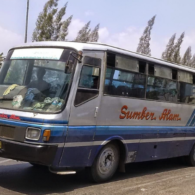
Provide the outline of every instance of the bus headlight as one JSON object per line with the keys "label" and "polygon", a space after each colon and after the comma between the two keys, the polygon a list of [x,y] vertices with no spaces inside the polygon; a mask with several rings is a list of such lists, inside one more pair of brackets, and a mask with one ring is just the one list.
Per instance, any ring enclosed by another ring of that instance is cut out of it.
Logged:
{"label": "bus headlight", "polygon": [[41,134],[41,130],[40,129],[28,127],[26,131],[26,135],[25,138],[28,139],[33,140],[37,140],[35,141],[39,140]]}

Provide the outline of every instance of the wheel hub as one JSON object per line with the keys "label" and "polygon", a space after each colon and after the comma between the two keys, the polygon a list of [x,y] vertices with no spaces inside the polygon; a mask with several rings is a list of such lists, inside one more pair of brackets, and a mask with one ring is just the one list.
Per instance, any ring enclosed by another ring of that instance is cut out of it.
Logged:
{"label": "wheel hub", "polygon": [[108,148],[104,150],[101,155],[99,161],[99,171],[103,174],[108,174],[112,168],[114,164],[115,159],[114,158],[114,153],[112,149],[110,148]]}

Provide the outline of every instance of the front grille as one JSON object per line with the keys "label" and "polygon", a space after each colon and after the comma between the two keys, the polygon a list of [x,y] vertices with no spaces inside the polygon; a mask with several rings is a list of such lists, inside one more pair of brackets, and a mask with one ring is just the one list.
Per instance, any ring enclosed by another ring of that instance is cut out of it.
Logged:
{"label": "front grille", "polygon": [[15,127],[7,126],[5,126],[1,125],[0,128],[0,137],[4,138],[13,139],[14,139],[15,131]]}

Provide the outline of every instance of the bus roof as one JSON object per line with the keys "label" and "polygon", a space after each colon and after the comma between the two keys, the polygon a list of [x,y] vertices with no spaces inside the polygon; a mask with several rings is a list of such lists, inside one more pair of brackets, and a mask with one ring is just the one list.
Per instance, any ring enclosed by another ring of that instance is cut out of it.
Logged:
{"label": "bus roof", "polygon": [[124,49],[109,45],[100,43],[92,42],[84,43],[72,42],[68,42],[48,41],[44,41],[42,42],[36,42],[28,43],[12,48],[13,49],[27,47],[51,47],[68,47],[76,49],[78,51],[88,50],[103,51],[109,51],[119,53],[125,55],[126,55],[140,59],[145,60],[152,63],[157,64],[158,64],[186,71],[195,73],[195,68],[186,66],[184,65],[172,63],[157,58],[151,57]]}

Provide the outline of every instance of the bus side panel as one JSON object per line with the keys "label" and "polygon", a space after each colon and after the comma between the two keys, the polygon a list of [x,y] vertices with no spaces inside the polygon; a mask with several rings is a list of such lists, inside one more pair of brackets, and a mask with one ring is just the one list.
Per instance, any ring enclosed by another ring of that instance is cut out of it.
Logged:
{"label": "bus side panel", "polygon": [[[103,96],[101,101],[101,105],[98,114],[97,125],[102,126],[112,126],[121,127],[121,130],[125,128],[125,130],[131,129],[135,129],[135,135],[139,135],[141,131],[141,139],[137,148],[136,162],[142,161],[159,159],[168,158],[179,156],[188,155],[190,151],[195,140],[194,127],[194,123],[187,126],[189,119],[192,118],[192,114],[194,110],[194,107],[190,105],[178,104],[174,104],[170,103],[136,99],[124,97]],[[125,136],[124,141],[128,143],[134,140],[137,144],[137,140],[132,137],[131,131],[127,131],[126,134],[130,137]],[[113,132],[113,136],[120,135],[120,132]],[[134,149],[128,148],[130,153]]]}
{"label": "bus side panel", "polygon": [[[122,126],[97,126],[96,131],[95,141],[101,143],[105,143],[105,144],[113,140],[119,140],[122,142],[129,153],[132,153],[136,155],[136,151],[138,151],[139,145],[139,143],[141,139],[142,133],[141,135],[141,130],[142,129],[138,130],[135,128],[128,127]],[[98,148],[93,150],[92,156],[91,159],[91,164],[97,155],[100,150],[104,145],[99,145],[99,147]],[[126,144],[125,140],[129,140],[128,144],[127,142]],[[128,159],[126,160],[130,161],[133,159]],[[128,157],[128,152],[127,155]],[[137,141],[134,141],[135,140]]]}

